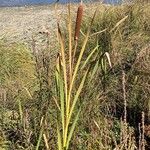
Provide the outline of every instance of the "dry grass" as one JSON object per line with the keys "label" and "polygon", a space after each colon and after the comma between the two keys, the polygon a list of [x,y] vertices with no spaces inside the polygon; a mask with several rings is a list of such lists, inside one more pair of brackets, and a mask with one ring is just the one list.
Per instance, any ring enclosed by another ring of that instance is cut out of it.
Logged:
{"label": "dry grass", "polygon": [[149,123],[150,80],[149,76],[150,56],[149,50],[150,36],[150,14],[149,4],[145,5],[135,4],[137,5],[108,6],[102,5],[98,6],[97,12],[95,18],[91,23],[94,11],[89,12],[90,8],[84,5],[84,11],[80,30],[80,34],[77,41],[74,41],[75,23],[77,9],[77,5],[69,6],[69,11],[63,15],[59,14],[55,16],[58,25],[58,41],[55,41],[50,34],[51,30],[47,30],[43,32],[37,33],[32,36],[29,49],[23,44],[9,44],[5,41],[0,43],[0,64],[1,68],[0,79],[0,98],[3,103],[0,107],[1,114],[0,119],[0,148],[20,150],[21,149],[58,149],[57,144],[59,142],[59,149],[68,148],[72,150],[83,149],[91,150],[92,149],[98,150],[105,149],[119,150],[123,149],[132,150],[139,148],[144,149],[149,148]]}

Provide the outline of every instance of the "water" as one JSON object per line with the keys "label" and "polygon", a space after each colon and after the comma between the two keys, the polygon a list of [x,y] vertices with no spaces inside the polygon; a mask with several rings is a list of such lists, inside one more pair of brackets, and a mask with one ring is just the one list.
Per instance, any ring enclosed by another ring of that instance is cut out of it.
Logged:
{"label": "water", "polygon": [[[0,6],[16,6],[31,5],[35,5],[46,4],[50,4],[55,2],[58,0],[0,0]],[[113,4],[117,4],[121,2],[123,0],[104,0],[104,3]],[[66,3],[69,1],[67,0],[59,0],[60,3]],[[83,1],[90,2],[99,1],[101,0],[85,0]],[[73,2],[78,2],[81,0],[70,0]]]}

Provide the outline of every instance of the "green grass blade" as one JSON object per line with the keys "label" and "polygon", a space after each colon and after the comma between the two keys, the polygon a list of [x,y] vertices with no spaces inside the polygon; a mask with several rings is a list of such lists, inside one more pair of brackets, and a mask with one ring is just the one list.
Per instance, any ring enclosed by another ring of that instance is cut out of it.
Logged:
{"label": "green grass blade", "polygon": [[39,136],[38,141],[36,146],[36,150],[39,150],[40,144],[42,139],[43,131],[43,124],[41,127]]}
{"label": "green grass blade", "polygon": [[122,23],[128,18],[128,15],[123,18],[117,23],[116,24],[113,28],[113,30],[112,28],[110,32],[112,32]]}

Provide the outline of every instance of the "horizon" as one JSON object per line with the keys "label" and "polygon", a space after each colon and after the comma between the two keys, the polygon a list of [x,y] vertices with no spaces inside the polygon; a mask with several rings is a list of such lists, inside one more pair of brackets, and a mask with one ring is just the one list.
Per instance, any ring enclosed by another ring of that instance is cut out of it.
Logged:
{"label": "horizon", "polygon": [[[46,5],[51,4],[57,2],[57,0],[0,0],[0,7],[9,7],[18,6],[33,5]],[[122,2],[122,0],[103,0],[103,3],[110,4],[118,4]],[[89,0],[82,0],[85,2],[91,2],[89,3],[96,2],[101,2],[101,0],[93,0],[87,1]],[[68,2],[68,0],[58,0],[60,1],[58,2],[63,4]],[[81,1],[79,0],[72,0],[73,4],[75,2],[77,2],[77,3]]]}

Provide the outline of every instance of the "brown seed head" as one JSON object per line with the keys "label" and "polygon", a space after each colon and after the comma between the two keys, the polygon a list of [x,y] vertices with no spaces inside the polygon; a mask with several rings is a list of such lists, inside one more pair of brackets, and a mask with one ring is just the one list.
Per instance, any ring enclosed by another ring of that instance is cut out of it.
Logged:
{"label": "brown seed head", "polygon": [[77,40],[78,40],[79,35],[80,31],[81,24],[83,13],[83,7],[82,2],[78,8],[76,22],[75,31],[75,35],[74,39]]}

